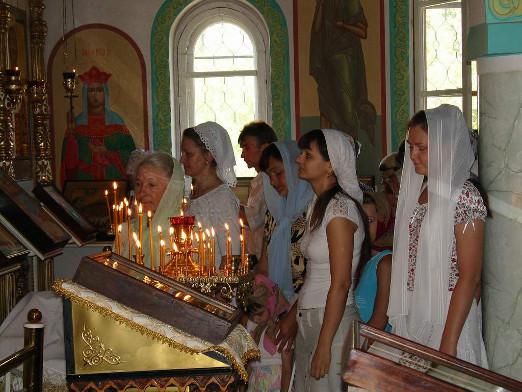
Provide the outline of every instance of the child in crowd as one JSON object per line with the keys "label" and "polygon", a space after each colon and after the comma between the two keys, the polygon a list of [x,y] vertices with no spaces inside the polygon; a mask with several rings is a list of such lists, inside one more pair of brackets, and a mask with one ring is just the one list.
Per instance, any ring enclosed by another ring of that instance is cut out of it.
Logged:
{"label": "child in crowd", "polygon": [[247,303],[247,311],[248,319],[247,328],[258,345],[261,353],[260,359],[250,363],[250,374],[248,386],[248,392],[274,392],[279,391],[284,392],[289,391],[292,373],[293,350],[278,352],[274,341],[273,330],[279,316],[287,310],[288,304],[278,287],[265,275],[258,274],[255,278],[252,290]]}
{"label": "child in crowd", "polygon": [[[388,250],[376,251],[372,248],[372,258],[367,262],[362,271],[355,293],[355,299],[358,307],[361,320],[371,326],[382,330],[391,331],[391,327],[388,323],[387,311],[389,299],[391,275],[392,256],[392,252]],[[377,225],[377,204],[374,198],[369,193],[365,193],[363,197],[363,207],[368,217],[369,229],[372,245],[375,240]]]}

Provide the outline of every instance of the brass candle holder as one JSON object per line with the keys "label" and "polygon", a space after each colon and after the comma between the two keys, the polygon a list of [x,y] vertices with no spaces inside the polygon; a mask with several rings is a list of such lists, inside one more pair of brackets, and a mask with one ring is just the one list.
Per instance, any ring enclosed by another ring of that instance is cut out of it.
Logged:
{"label": "brass candle holder", "polygon": [[0,132],[0,169],[4,170],[8,175],[14,178],[15,175],[14,170],[13,159],[16,155],[15,144],[15,135],[13,113],[17,108],[25,91],[25,88],[20,78],[20,70],[17,68],[13,69],[5,69],[0,72],[0,128],[3,132]]}

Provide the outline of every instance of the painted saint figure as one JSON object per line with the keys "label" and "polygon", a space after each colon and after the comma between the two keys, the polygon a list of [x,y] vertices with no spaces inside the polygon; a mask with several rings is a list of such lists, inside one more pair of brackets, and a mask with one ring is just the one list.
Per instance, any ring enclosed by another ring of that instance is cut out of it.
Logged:
{"label": "painted saint figure", "polygon": [[316,7],[312,26],[310,46],[310,73],[318,83],[319,106],[321,117],[321,126],[327,128],[335,128],[347,133],[356,138],[359,130],[366,131],[368,135],[373,141],[376,118],[375,107],[368,100],[364,56],[361,44],[361,39],[366,39],[368,24],[359,0],[316,0]]}
{"label": "painted saint figure", "polygon": [[136,148],[133,138],[121,117],[110,108],[107,82],[111,74],[104,72],[94,66],[78,77],[83,82],[82,93],[82,111],[74,120],[74,124],[68,126],[62,146],[62,183],[68,180],[103,180],[126,179],[126,173],[125,169],[130,153]]}

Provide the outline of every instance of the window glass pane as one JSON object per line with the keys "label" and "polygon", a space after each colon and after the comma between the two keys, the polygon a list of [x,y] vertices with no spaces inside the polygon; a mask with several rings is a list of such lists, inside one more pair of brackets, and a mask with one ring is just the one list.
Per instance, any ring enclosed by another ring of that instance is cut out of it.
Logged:
{"label": "window glass pane", "polygon": [[472,96],[472,129],[478,130],[479,129],[479,125],[478,106],[478,97],[476,96]]}
{"label": "window glass pane", "polygon": [[429,96],[431,97],[427,97],[427,105],[426,109],[435,108],[441,105],[442,104],[449,104],[454,105],[458,107],[462,110],[463,106],[463,101],[462,96]]}
{"label": "window glass pane", "polygon": [[461,9],[458,7],[452,7],[450,2],[450,6],[425,8],[425,18],[426,86],[428,91],[447,89],[457,89],[462,88],[462,42]]}
{"label": "window glass pane", "polygon": [[471,61],[471,74],[472,90],[473,92],[477,92],[478,86],[478,81],[477,68],[476,66],[477,62],[475,61]]}
{"label": "window glass pane", "polygon": [[196,41],[194,49],[194,71],[200,72],[217,71],[248,70],[256,69],[255,52],[253,43],[247,33],[237,25],[226,22],[220,22],[209,25],[200,35]]}
{"label": "window glass pane", "polygon": [[240,131],[245,124],[256,119],[256,97],[257,93],[255,76],[233,76],[231,77],[218,77],[194,78],[194,122],[197,124],[207,121],[214,121],[220,124],[229,132],[234,150],[236,162],[235,172],[238,177],[256,176],[254,169],[248,169],[244,161],[241,157],[241,150],[237,142]]}

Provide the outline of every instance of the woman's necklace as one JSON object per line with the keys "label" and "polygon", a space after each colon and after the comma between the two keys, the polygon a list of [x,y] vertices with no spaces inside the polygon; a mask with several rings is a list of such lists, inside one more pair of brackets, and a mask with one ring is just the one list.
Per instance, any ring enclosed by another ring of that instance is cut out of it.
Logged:
{"label": "woman's necklace", "polygon": [[206,183],[203,183],[199,182],[194,185],[194,188],[192,194],[192,198],[196,198],[200,197],[204,195],[210,191],[218,187],[221,183],[218,178],[214,178],[216,179],[212,179]]}

